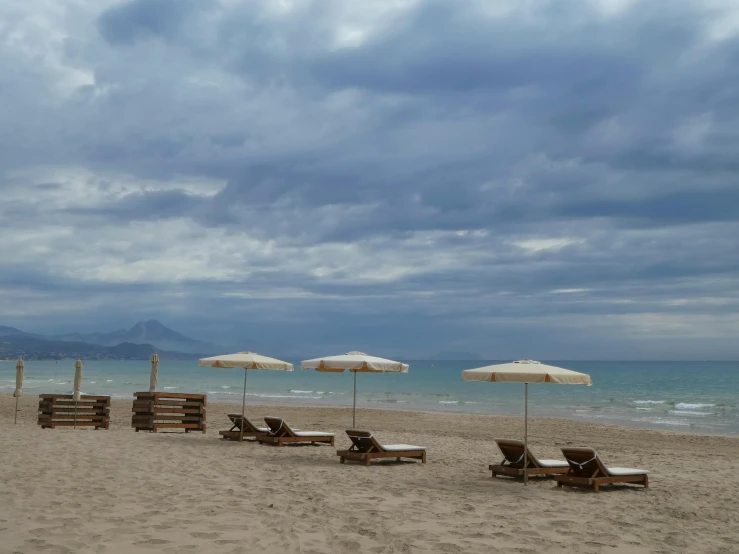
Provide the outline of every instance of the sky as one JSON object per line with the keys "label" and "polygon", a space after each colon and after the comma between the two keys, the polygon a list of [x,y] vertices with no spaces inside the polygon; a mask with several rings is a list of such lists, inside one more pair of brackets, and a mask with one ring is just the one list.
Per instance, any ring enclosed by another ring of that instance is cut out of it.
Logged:
{"label": "sky", "polygon": [[739,4],[734,0],[388,0],[358,1],[336,0],[37,0],[31,3],[0,0],[0,323],[39,333],[109,331],[152,318],[195,338],[272,355],[323,355],[355,350],[412,359],[446,350],[471,352],[490,359],[739,360]]}

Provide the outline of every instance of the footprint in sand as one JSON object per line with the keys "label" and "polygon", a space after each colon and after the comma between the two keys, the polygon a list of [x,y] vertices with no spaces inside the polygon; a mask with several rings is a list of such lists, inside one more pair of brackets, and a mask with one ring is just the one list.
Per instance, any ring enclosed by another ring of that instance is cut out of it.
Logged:
{"label": "footprint in sand", "polygon": [[220,533],[214,532],[190,532],[189,535],[195,538],[212,539],[218,538],[220,535]]}

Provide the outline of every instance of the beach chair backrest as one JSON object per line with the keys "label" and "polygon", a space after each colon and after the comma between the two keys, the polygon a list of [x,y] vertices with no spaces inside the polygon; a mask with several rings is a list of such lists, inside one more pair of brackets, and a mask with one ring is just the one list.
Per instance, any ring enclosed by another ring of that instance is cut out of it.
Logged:
{"label": "beach chair backrest", "polygon": [[578,476],[589,477],[604,476],[608,475],[608,470],[602,462],[595,451],[591,448],[573,447],[563,447],[561,449],[566,461],[570,467],[569,473]]}
{"label": "beach chair backrest", "polygon": [[[523,467],[524,461],[524,442],[519,440],[507,439],[496,439],[499,448],[503,454],[506,460],[510,465]],[[530,467],[539,467],[539,462],[529,448],[527,458],[529,468]]]}
{"label": "beach chair backrest", "polygon": [[244,426],[243,430],[246,432],[257,432],[257,429],[253,422],[247,417],[240,414],[228,414],[228,416],[237,429],[241,429],[242,425],[242,421]]}
{"label": "beach chair backrest", "polygon": [[372,433],[366,431],[354,430],[346,430],[346,433],[352,442],[355,449],[359,452],[366,453],[374,451],[382,451],[383,449],[382,445],[375,439]]}
{"label": "beach chair backrest", "polygon": [[287,423],[283,419],[275,417],[270,417],[268,416],[264,418],[266,423],[270,430],[270,434],[274,436],[295,436],[294,432]]}

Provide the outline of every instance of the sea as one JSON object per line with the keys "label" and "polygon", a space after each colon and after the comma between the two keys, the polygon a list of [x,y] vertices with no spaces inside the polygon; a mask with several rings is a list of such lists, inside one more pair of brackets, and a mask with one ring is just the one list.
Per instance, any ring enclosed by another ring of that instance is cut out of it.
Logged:
{"label": "sea", "polygon": [[[609,424],[706,434],[739,435],[739,362],[637,362],[541,361],[545,363],[591,374],[592,387],[546,384],[529,385],[529,414],[533,417],[555,417]],[[490,414],[523,414],[524,384],[461,382],[461,371],[502,361],[441,361],[407,361],[411,367],[407,374],[357,374],[357,407]],[[323,373],[299,369],[299,360],[293,360],[295,371],[249,371],[246,390],[246,404],[264,404],[314,406],[352,406],[353,377],[351,373]],[[207,394],[209,402],[242,403],[244,370],[198,367],[196,361],[163,361],[159,363],[158,390]],[[82,393],[131,399],[134,392],[148,390],[150,367],[149,361],[86,361],[83,368]],[[74,360],[25,362],[24,394],[71,393],[74,373]],[[0,366],[0,393],[12,393],[15,385],[15,362],[2,362]]]}

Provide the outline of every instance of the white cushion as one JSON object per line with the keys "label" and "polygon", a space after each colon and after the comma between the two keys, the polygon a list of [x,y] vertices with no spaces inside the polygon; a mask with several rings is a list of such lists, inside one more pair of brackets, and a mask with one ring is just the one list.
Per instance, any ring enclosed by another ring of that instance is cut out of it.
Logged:
{"label": "white cushion", "polygon": [[641,475],[645,475],[649,473],[649,471],[640,469],[624,468],[614,468],[608,467],[607,469],[609,474],[612,476],[620,476]]}
{"label": "white cushion", "polygon": [[270,431],[269,428],[259,427],[255,427],[257,431],[264,433],[268,433]]}
{"label": "white cushion", "polygon": [[387,451],[425,451],[426,447],[403,444],[394,444],[392,445],[382,445],[383,449]]}
{"label": "white cushion", "polygon": [[556,460],[542,459],[537,459],[538,463],[543,467],[553,468],[558,467],[568,467],[568,463],[565,461]]}
{"label": "white cushion", "polygon": [[294,432],[295,435],[301,437],[314,437],[312,436],[321,437],[332,437],[335,435],[331,433],[317,432]]}

